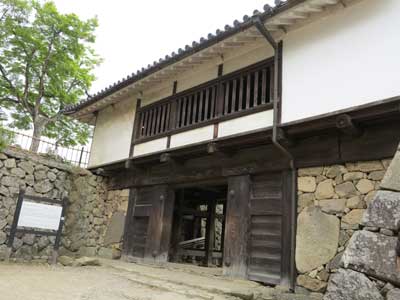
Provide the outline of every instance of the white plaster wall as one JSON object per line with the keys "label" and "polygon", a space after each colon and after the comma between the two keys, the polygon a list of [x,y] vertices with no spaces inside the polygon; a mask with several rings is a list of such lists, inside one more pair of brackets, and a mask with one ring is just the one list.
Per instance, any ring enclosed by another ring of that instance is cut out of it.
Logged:
{"label": "white plaster wall", "polygon": [[261,112],[257,113],[222,122],[219,125],[218,133],[218,137],[224,137],[253,130],[264,128],[272,126],[273,122],[273,111],[271,110]]}
{"label": "white plaster wall", "polygon": [[171,148],[178,147],[201,142],[213,139],[214,130],[214,126],[212,125],[208,125],[210,126],[207,126],[191,130],[176,134],[171,136],[171,140],[170,145]]}
{"label": "white plaster wall", "polygon": [[284,38],[283,51],[283,71],[282,122],[288,122],[322,114],[400,95],[400,1],[396,0],[365,0],[296,31],[291,32]]}
{"label": "white plaster wall", "polygon": [[134,157],[151,153],[164,150],[167,149],[167,137],[166,137],[154,140],[135,145],[133,151],[133,155]]}
{"label": "white plaster wall", "polygon": [[273,48],[269,45],[267,41],[263,39],[259,41],[250,48],[236,50],[231,53],[226,55],[224,62],[223,74],[228,74],[256,63],[266,59],[274,56]]}
{"label": "white plaster wall", "polygon": [[178,83],[177,88],[178,93],[217,78],[218,72],[218,65],[224,63],[223,72],[224,75],[238,70],[273,56],[274,55],[272,47],[264,40],[258,40],[257,42],[245,46],[241,48],[232,49],[224,54],[224,59],[217,57],[210,61],[199,65],[192,69],[183,71],[178,74],[169,81],[154,85],[144,90],[143,93],[141,105],[144,106],[151,104],[172,95],[173,87],[173,83],[176,79]]}
{"label": "white plaster wall", "polygon": [[129,98],[117,103],[113,106],[109,106],[99,112],[97,117],[92,144],[89,162],[89,167],[104,164],[123,159],[128,158],[129,154],[133,125],[135,116],[136,100]]}

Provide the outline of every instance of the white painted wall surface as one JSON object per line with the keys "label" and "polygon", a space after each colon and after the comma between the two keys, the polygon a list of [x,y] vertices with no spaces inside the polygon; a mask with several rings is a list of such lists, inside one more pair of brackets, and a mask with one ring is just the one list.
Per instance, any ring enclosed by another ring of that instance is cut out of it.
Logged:
{"label": "white painted wall surface", "polygon": [[268,43],[266,40],[262,39],[252,46],[245,49],[239,49],[227,55],[226,56],[224,61],[223,74],[228,74],[256,63],[266,59],[274,56],[274,52],[272,47]]}
{"label": "white painted wall surface", "polygon": [[154,140],[135,145],[133,151],[133,155],[134,157],[151,153],[164,150],[167,149],[167,137],[166,137]]}
{"label": "white painted wall surface", "polygon": [[129,154],[132,132],[135,115],[136,101],[130,98],[119,102],[113,106],[109,106],[99,112],[96,123],[89,162],[89,167],[100,165],[123,159],[128,158]]}
{"label": "white painted wall surface", "polygon": [[201,142],[213,139],[214,127],[213,125],[208,125],[210,126],[207,126],[191,130],[176,134],[171,136],[171,140],[170,147],[172,148],[179,147],[187,145]]}
{"label": "white painted wall surface", "polygon": [[218,137],[224,137],[253,130],[259,129],[267,127],[272,126],[273,122],[273,110],[268,110],[262,112],[256,113],[242,117],[226,121],[219,124]]}
{"label": "white painted wall surface", "polygon": [[400,1],[396,0],[365,0],[296,31],[291,32],[284,38],[283,51],[283,69],[282,122],[288,122],[322,114],[400,95]]}

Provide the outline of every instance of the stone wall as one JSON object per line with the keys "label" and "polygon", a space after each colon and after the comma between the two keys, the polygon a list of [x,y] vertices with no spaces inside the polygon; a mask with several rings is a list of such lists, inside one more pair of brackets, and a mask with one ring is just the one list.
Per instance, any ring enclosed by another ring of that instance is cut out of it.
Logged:
{"label": "stone wall", "polygon": [[351,238],[339,264],[340,269],[331,276],[324,300],[345,300],[349,299],[360,300],[374,299],[379,300],[400,300],[400,184],[400,146],[385,175],[378,191],[369,205],[361,220],[363,230],[355,232]]}
{"label": "stone wall", "polygon": [[[13,219],[17,198],[20,188],[25,188],[26,194],[41,196],[59,200],[65,195],[69,197],[66,213],[66,221],[61,242],[60,254],[77,255],[91,255],[100,254],[108,257],[112,255],[110,248],[118,249],[120,238],[113,244],[105,243],[114,215],[125,215],[128,196],[126,191],[107,191],[107,183],[105,178],[93,175],[89,171],[71,166],[54,158],[35,154],[15,148],[9,148],[0,154],[0,260],[5,258],[10,229]],[[48,237],[17,233],[10,259],[23,260],[46,260],[51,256],[54,237]],[[117,234],[122,235],[120,227]]]}
{"label": "stone wall", "polygon": [[344,251],[354,233],[360,229],[361,219],[366,209],[374,198],[391,160],[359,162],[337,165],[302,169],[298,170],[298,215],[296,251],[296,264],[299,275],[297,279],[297,284],[314,292],[324,292],[331,274],[337,271]]}

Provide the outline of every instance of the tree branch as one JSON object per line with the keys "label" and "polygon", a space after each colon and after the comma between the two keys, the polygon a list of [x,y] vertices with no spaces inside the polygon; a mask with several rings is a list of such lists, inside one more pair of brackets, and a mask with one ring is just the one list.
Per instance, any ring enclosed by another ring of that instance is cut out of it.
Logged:
{"label": "tree branch", "polygon": [[8,97],[3,97],[1,98],[0,99],[0,103],[7,102],[13,103],[16,104],[21,104],[18,100]]}
{"label": "tree branch", "polygon": [[43,64],[41,73],[39,79],[39,94],[35,102],[35,114],[39,114],[39,109],[40,103],[44,93],[44,83],[45,77],[47,73],[48,66],[50,59],[51,54],[55,39],[60,33],[60,31],[55,31],[48,45],[46,58],[45,59]]}
{"label": "tree branch", "polygon": [[29,76],[29,72],[31,65],[32,58],[36,51],[36,49],[33,49],[30,55],[30,56],[27,57],[27,62],[25,68],[25,78],[24,91],[22,99],[22,101],[27,108],[31,113],[32,114],[34,114],[34,110],[32,106],[31,108],[31,105],[28,105],[28,96],[30,80]]}
{"label": "tree branch", "polygon": [[11,90],[13,90],[19,102],[21,102],[21,98],[19,94],[17,89],[14,86],[11,80],[8,78],[7,73],[3,66],[0,63],[0,72],[5,81],[7,82]]}

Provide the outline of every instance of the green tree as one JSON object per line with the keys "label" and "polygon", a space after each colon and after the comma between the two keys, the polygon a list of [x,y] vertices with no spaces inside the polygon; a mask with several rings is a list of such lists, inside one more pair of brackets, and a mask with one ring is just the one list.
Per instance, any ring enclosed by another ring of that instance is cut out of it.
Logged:
{"label": "green tree", "polygon": [[39,139],[43,136],[56,139],[59,144],[67,146],[86,143],[89,137],[89,127],[63,115],[62,112],[66,105],[77,103],[87,92],[95,78],[92,71],[100,62],[92,47],[95,41],[95,36],[94,32],[98,25],[96,18],[81,21],[76,14],[63,14],[59,12],[53,2],[41,2],[33,0],[0,0],[0,106],[7,109],[11,112],[12,121],[9,126],[23,130],[33,129],[34,138],[30,150],[37,152],[39,144]]}
{"label": "green tree", "polygon": [[12,141],[12,133],[7,130],[3,127],[3,121],[5,121],[7,117],[5,113],[0,109],[0,151],[3,151]]}

